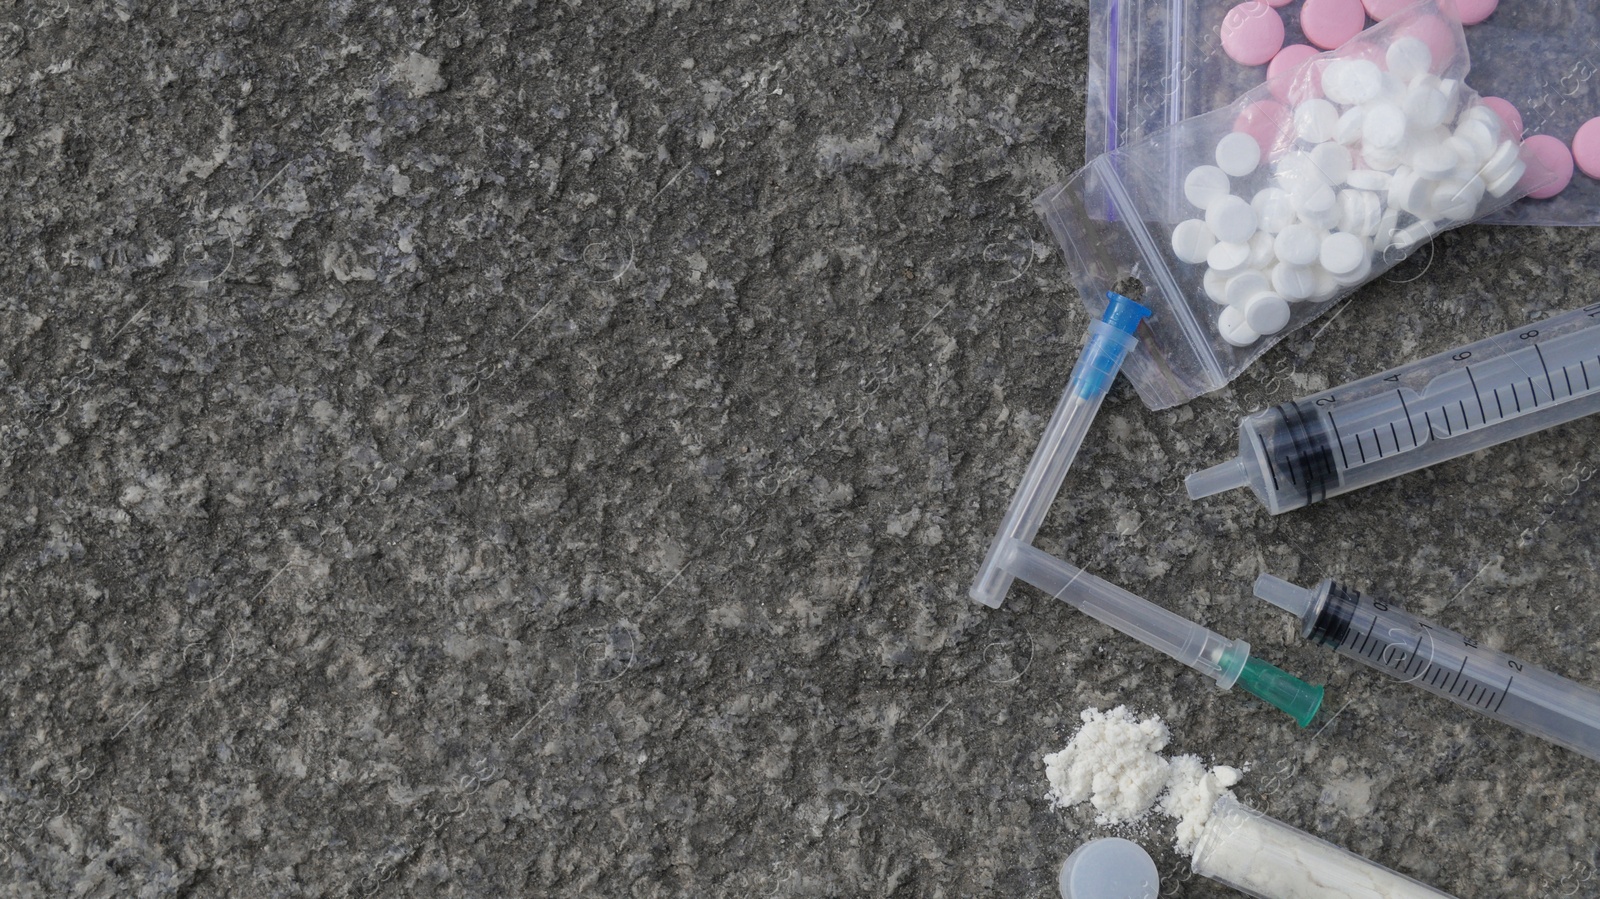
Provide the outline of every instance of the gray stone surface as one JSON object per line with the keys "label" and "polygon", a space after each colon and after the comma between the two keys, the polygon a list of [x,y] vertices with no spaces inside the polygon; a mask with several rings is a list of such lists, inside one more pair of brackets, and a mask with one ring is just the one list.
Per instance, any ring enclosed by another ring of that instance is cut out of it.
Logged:
{"label": "gray stone surface", "polygon": [[[1181,613],[1253,642],[1263,656],[1330,686],[1330,713],[1313,736],[1243,694],[1227,693],[1023,587],[997,612],[968,603],[964,591],[1062,385],[1087,323],[1029,199],[1082,163],[1083,2],[638,2],[163,4],[117,1],[0,7],[0,660],[0,891],[8,895],[1053,896],[1056,867],[1075,844],[1104,832],[1085,810],[1048,807],[1040,756],[1063,745],[1081,708],[1123,703],[1167,717],[1177,749],[1252,767],[1238,795],[1268,812],[1461,896],[1598,895],[1596,764],[1299,645],[1287,621],[1248,596],[1260,568],[1308,581],[1335,572],[1541,664],[1600,682],[1594,490],[1567,480],[1600,464],[1588,420],[1275,521],[1240,493],[1191,505],[1180,478],[1230,452],[1237,414],[1593,299],[1600,242],[1592,232],[1465,228],[1271,354],[1231,389],[1160,414],[1115,388],[1040,544]],[[1179,897],[1230,895],[1184,875],[1166,828],[1137,831]]]}

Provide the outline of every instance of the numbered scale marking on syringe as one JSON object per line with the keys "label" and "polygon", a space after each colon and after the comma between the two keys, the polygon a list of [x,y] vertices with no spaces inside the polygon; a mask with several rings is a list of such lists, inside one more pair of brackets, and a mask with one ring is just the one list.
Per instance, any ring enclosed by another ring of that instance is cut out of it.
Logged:
{"label": "numbered scale marking on syringe", "polygon": [[[1420,625],[1421,632],[1408,650],[1405,645],[1373,634],[1394,634],[1400,630],[1383,616],[1390,608],[1380,600],[1369,600],[1375,612],[1364,632],[1348,638],[1333,648],[1366,661],[1373,666],[1385,668],[1404,681],[1417,681],[1462,703],[1490,713],[1498,712],[1515,684],[1515,674],[1507,674],[1505,682],[1496,688],[1466,675],[1469,654],[1463,650],[1452,655],[1449,649],[1435,645],[1429,624]],[[1355,602],[1360,603],[1361,593],[1346,588]],[[1463,648],[1477,648],[1478,644],[1463,639]]]}
{"label": "numbered scale marking on syringe", "polygon": [[[1600,355],[1592,352],[1592,340],[1582,331],[1551,339],[1548,351],[1536,341],[1541,332],[1534,328],[1518,333],[1517,340],[1529,343],[1502,356],[1474,363],[1472,350],[1451,355],[1462,367],[1431,382],[1423,396],[1401,387],[1392,390],[1393,403],[1371,403],[1350,412],[1339,408],[1337,394],[1319,399],[1317,403],[1326,413],[1339,450],[1342,469],[1373,463],[1395,453],[1413,450],[1430,440],[1448,439],[1594,391],[1600,380]],[[1398,420],[1391,412],[1396,404],[1400,413]],[[1384,379],[1398,383],[1399,374]]]}
{"label": "numbered scale marking on syringe", "polygon": [[1193,475],[1186,481],[1191,497],[1197,498],[1241,486],[1249,486],[1274,515],[1586,415],[1600,410],[1600,304],[1594,304],[1387,372],[1247,416],[1241,420],[1239,457]]}

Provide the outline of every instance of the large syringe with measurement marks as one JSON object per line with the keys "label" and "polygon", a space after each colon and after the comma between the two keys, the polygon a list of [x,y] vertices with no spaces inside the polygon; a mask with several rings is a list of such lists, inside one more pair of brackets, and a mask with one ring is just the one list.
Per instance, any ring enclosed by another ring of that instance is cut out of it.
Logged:
{"label": "large syringe with measurement marks", "polygon": [[1595,304],[1506,332],[1390,371],[1246,416],[1240,423],[1240,456],[1190,476],[1185,483],[1192,499],[1247,485],[1273,514],[1291,510],[1600,411],[1600,304]]}

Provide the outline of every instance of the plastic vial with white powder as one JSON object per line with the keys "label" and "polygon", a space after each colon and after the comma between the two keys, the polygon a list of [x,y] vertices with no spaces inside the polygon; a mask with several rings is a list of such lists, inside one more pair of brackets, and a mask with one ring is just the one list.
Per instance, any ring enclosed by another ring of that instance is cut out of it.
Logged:
{"label": "plastic vial with white powder", "polygon": [[1452,899],[1450,895],[1392,871],[1241,804],[1229,795],[1220,796],[1190,858],[1193,871],[1258,899]]}

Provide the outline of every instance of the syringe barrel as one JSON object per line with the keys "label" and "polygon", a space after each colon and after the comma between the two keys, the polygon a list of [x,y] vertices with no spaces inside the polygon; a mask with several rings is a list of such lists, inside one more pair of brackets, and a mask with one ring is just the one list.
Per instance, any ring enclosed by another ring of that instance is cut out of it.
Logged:
{"label": "syringe barrel", "polygon": [[1450,899],[1450,895],[1393,871],[1249,807],[1225,793],[1215,803],[1190,859],[1193,871],[1258,899],[1303,899],[1307,897],[1367,897],[1381,899]]}
{"label": "syringe barrel", "polygon": [[1107,625],[1215,679],[1224,688],[1233,686],[1249,657],[1249,644],[1229,639],[1028,544],[1014,540],[1007,543],[1001,555],[1001,567],[1014,576],[1063,601]]}
{"label": "syringe barrel", "polygon": [[1600,303],[1533,323],[1373,376],[1248,415],[1240,421],[1240,472],[1224,474],[1221,486],[1248,485],[1272,514],[1279,514],[1600,411]]}
{"label": "syringe barrel", "polygon": [[1059,491],[1104,398],[1104,393],[1085,400],[1070,384],[1063,394],[995,536],[969,592],[973,601],[999,609],[1014,578],[1000,563],[1000,555],[1010,540],[1032,543]]}
{"label": "syringe barrel", "polygon": [[1302,620],[1304,637],[1429,692],[1590,758],[1600,760],[1600,692],[1589,688],[1419,618],[1392,603],[1373,598],[1330,580],[1320,582],[1312,608]]}

